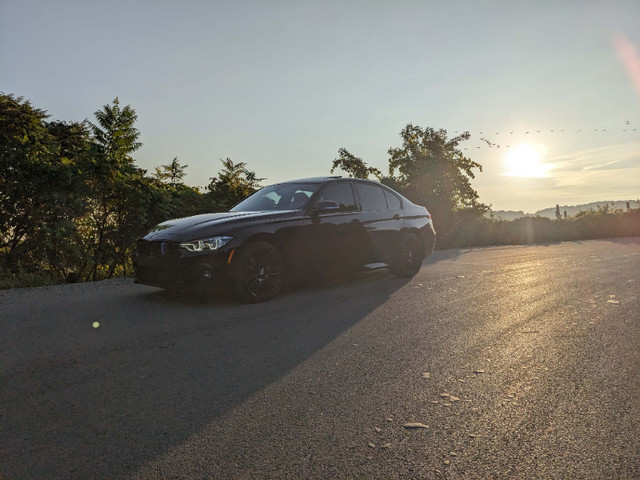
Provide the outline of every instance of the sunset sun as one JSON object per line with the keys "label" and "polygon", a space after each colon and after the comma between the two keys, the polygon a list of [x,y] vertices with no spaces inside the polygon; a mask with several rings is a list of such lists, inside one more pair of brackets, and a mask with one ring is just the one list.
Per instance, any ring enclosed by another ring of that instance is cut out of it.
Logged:
{"label": "sunset sun", "polygon": [[510,148],[505,155],[504,160],[507,170],[503,175],[517,177],[530,177],[539,178],[546,177],[550,166],[542,163],[546,155],[546,147],[541,144],[535,145],[524,143]]}

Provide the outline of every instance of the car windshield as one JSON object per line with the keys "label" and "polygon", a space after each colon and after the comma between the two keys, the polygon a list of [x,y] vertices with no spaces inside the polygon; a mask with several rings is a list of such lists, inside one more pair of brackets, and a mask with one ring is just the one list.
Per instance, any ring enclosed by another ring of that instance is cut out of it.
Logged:
{"label": "car windshield", "polygon": [[283,183],[262,188],[232,208],[231,211],[237,211],[241,212],[254,211],[291,210],[297,210],[305,207],[311,196],[319,186],[319,184],[295,183]]}

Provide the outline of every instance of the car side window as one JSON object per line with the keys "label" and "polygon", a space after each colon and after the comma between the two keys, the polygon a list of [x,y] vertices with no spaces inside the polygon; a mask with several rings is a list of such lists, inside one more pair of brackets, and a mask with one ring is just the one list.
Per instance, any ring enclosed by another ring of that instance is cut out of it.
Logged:
{"label": "car side window", "polygon": [[338,211],[355,211],[357,208],[352,189],[350,183],[336,183],[326,188],[321,194],[315,205],[319,205],[323,202],[336,202]]}
{"label": "car side window", "polygon": [[388,208],[385,193],[382,188],[373,185],[362,183],[356,183],[355,186],[359,195],[363,211],[372,211],[387,210]]}
{"label": "car side window", "polygon": [[387,190],[383,190],[387,201],[387,204],[390,210],[400,210],[401,208],[401,202],[399,198],[395,195]]}

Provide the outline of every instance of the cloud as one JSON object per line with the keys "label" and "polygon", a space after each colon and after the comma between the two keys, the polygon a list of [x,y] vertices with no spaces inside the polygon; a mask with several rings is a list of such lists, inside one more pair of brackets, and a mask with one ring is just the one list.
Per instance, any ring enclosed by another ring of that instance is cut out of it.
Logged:
{"label": "cloud", "polygon": [[634,141],[623,144],[618,144],[605,146],[576,152],[551,158],[548,163],[553,165],[554,174],[586,172],[596,170],[617,170],[636,167],[640,169],[640,141]]}
{"label": "cloud", "polygon": [[616,189],[628,191],[637,190],[637,180],[640,176],[640,142],[624,145],[625,149],[618,146],[610,146],[585,151],[562,158],[554,159],[555,168],[552,177],[556,186],[561,188],[582,186],[601,190],[606,188],[610,191],[615,191]]}

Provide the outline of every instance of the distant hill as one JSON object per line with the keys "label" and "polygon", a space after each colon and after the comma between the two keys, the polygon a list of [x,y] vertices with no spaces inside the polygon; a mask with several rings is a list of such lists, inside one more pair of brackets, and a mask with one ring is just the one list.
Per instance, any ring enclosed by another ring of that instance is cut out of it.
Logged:
{"label": "distant hill", "polygon": [[[572,216],[581,211],[587,211],[591,209],[596,210],[600,207],[607,205],[613,210],[620,209],[626,210],[626,206],[627,200],[619,201],[600,201],[574,206],[560,205],[560,211],[562,216],[566,210],[568,217]],[[494,217],[510,221],[518,218],[540,216],[555,219],[556,206],[544,209],[531,214],[522,211],[500,210],[492,211]],[[628,200],[631,208],[640,208],[640,203],[635,200]]]}

